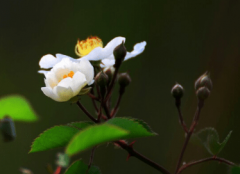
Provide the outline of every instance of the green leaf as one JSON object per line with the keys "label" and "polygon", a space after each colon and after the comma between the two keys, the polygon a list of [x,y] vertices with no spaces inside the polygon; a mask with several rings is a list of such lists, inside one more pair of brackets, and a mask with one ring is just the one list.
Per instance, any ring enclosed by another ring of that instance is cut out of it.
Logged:
{"label": "green leaf", "polygon": [[71,139],[79,130],[76,128],[68,126],[55,126],[45,131],[37,138],[34,141],[31,148],[30,153],[35,152],[47,150],[59,147],[63,147],[66,146]]}
{"label": "green leaf", "polygon": [[221,151],[225,146],[229,139],[231,135],[232,131],[229,132],[229,133],[222,143],[219,142],[219,136],[217,132],[214,128],[206,128],[202,130],[195,134],[193,138],[196,140],[197,137],[199,141],[199,142],[204,145],[204,146],[208,151],[210,154],[215,155],[216,155],[221,152]]}
{"label": "green leaf", "polygon": [[[86,174],[88,167],[89,166],[82,162],[84,161],[81,160],[77,160],[79,161],[75,161],[66,171],[65,174]],[[88,172],[88,174],[101,174],[101,173],[98,167],[94,166],[91,166],[91,167]]]}
{"label": "green leaf", "polygon": [[68,145],[66,149],[66,153],[71,156],[77,153],[85,150],[91,147],[95,146],[99,144],[122,139],[136,138],[141,137],[152,136],[156,134],[152,132],[152,131],[147,124],[142,121],[134,119],[124,118],[114,118],[102,124],[89,127],[88,128],[81,131],[76,135],[73,138]]}
{"label": "green leaf", "polygon": [[156,135],[146,123],[141,120],[130,118],[113,118],[106,122],[106,124],[109,124],[117,126],[129,131],[130,133],[128,137],[126,138],[134,138],[148,136]]}
{"label": "green leaf", "polygon": [[88,121],[84,121],[86,122],[73,122],[66,125],[71,126],[79,129],[83,129],[87,128],[87,127],[95,124],[95,123]]}
{"label": "green leaf", "polygon": [[0,99],[0,119],[1,119],[5,116],[10,116],[13,120],[17,121],[21,121],[32,122],[38,120],[38,118],[36,114],[32,108],[30,104],[24,97],[17,95],[11,95],[13,96],[8,96]]}
{"label": "green leaf", "polygon": [[59,147],[63,147],[67,145],[74,135],[79,132],[80,129],[84,129],[89,126],[93,124],[95,124],[91,122],[75,122],[71,123],[67,124],[69,125],[56,126],[49,129],[45,131],[37,138],[34,141],[31,148],[30,153],[34,152],[43,151]]}
{"label": "green leaf", "polygon": [[129,132],[121,128],[117,127],[113,125],[107,124],[100,124],[102,125],[97,125],[91,126],[81,131],[72,138],[66,149],[66,154],[68,154],[70,156],[87,149],[102,143],[113,141],[124,138],[125,137],[129,134]]}
{"label": "green leaf", "polygon": [[231,168],[231,170],[230,174],[240,174],[240,167],[239,166],[235,166]]}

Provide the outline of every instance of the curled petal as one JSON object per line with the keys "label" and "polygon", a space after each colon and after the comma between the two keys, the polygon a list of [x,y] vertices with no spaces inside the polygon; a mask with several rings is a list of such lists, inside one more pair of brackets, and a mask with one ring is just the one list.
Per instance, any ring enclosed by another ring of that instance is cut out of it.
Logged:
{"label": "curled petal", "polygon": [[80,72],[76,72],[73,77],[72,80],[72,85],[71,87],[73,91],[74,95],[74,96],[78,94],[85,85],[86,87],[87,82],[86,78],[84,74]]}
{"label": "curled petal", "polygon": [[89,61],[91,60],[95,61],[104,59],[112,55],[110,54],[113,54],[113,50],[120,44],[123,42],[125,42],[125,38],[123,37],[117,37],[113,39],[103,48],[99,47],[98,47],[93,50],[87,55],[81,58],[81,60],[89,60]]}
{"label": "curled petal", "polygon": [[71,88],[71,87],[66,88],[61,86],[58,86],[54,87],[53,91],[58,97],[58,101],[61,102],[67,101],[69,100],[74,96],[73,91]]}
{"label": "curled petal", "polygon": [[42,87],[41,89],[45,95],[56,101],[59,101],[59,97],[55,94],[54,95],[53,91],[51,87]]}
{"label": "curled petal", "polygon": [[134,47],[133,51],[131,52],[127,52],[127,54],[124,60],[128,60],[128,59],[136,56],[140,54],[144,51],[146,45],[146,41],[142,41],[144,42],[137,43]]}
{"label": "curled petal", "polygon": [[90,62],[86,60],[80,60],[80,62],[78,66],[78,71],[79,71],[85,75],[86,79],[88,84],[90,85],[94,77],[94,69]]}

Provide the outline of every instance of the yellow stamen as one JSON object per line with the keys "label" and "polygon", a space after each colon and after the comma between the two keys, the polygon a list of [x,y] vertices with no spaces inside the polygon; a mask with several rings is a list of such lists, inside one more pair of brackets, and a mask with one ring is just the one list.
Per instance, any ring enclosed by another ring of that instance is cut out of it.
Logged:
{"label": "yellow stamen", "polygon": [[90,53],[91,51],[97,47],[103,47],[103,43],[101,39],[95,36],[91,36],[93,37],[89,37],[85,40],[80,41],[80,39],[77,43],[75,48],[75,52],[78,56],[82,57]]}
{"label": "yellow stamen", "polygon": [[67,74],[63,75],[63,77],[60,81],[59,79],[59,83],[62,79],[64,79],[68,77],[72,78],[74,76],[74,72],[72,71],[71,71],[66,75]]}

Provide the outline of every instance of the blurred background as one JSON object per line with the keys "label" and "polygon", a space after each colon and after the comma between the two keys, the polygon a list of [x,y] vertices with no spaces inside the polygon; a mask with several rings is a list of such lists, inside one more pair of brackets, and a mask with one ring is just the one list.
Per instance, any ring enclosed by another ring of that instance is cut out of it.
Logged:
{"label": "blurred background", "polygon": [[[197,130],[212,126],[219,131],[221,142],[231,129],[233,133],[229,142],[219,156],[223,157],[240,164],[239,136],[240,132],[240,37],[240,26],[239,17],[240,1],[234,0],[161,0],[157,1],[143,0],[134,1],[124,0],[113,1],[109,0],[103,1],[48,1],[10,0],[0,2],[0,79],[1,85],[0,96],[5,96],[11,94],[20,94],[26,96],[41,119],[37,122],[33,123],[16,122],[17,139],[13,142],[9,143],[0,142],[0,173],[7,174],[18,174],[20,166],[31,169],[36,174],[42,174],[47,173],[45,167],[49,163],[55,166],[56,153],[65,149],[57,149],[38,153],[28,154],[31,143],[41,132],[50,127],[75,121],[88,120],[82,112],[74,105],[56,102],[47,97],[41,92],[40,87],[44,86],[43,75],[36,73],[39,69],[38,62],[43,55],[60,53],[75,57],[74,48],[78,38],[85,39],[91,35],[100,37],[105,44],[116,36],[126,36],[126,47],[130,52],[136,42],[147,41],[146,49],[143,54],[124,63],[121,69],[122,73],[128,70],[132,78],[132,83],[128,88],[123,98],[118,116],[129,116],[144,119],[159,136],[139,139],[134,147],[143,154],[164,166],[172,172],[175,170],[178,157],[184,141],[184,134],[178,122],[177,111],[170,93],[171,87],[178,81],[185,89],[185,94],[183,99],[182,110],[185,121],[189,126],[195,111],[197,102],[193,85],[195,80],[206,71],[210,71],[214,87],[210,96],[206,102],[201,115]],[[101,168],[103,174],[119,174],[126,173],[157,174],[158,172],[133,157],[126,163],[127,153],[110,145],[103,144],[97,149],[93,163]],[[228,167],[215,161],[188,168],[184,173],[189,174],[220,174],[228,173]],[[183,159],[187,162],[209,156],[206,150],[200,147],[190,144]],[[74,158],[83,158],[86,163],[89,159],[90,151],[85,151]],[[83,102],[89,110],[93,110],[91,102],[87,97],[83,97]]]}

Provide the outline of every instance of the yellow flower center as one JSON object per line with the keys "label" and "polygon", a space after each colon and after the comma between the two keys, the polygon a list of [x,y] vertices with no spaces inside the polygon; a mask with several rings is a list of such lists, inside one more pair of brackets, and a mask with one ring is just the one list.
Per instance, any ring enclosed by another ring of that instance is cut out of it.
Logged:
{"label": "yellow flower center", "polygon": [[74,75],[74,73],[75,72],[71,71],[67,74],[63,75],[62,79],[61,80],[59,80],[59,82],[63,79],[68,78],[66,77],[71,77],[71,79]]}
{"label": "yellow flower center", "polygon": [[85,40],[80,41],[80,39],[77,43],[75,48],[75,52],[78,56],[82,57],[88,55],[91,51],[97,47],[103,47],[103,43],[101,39],[95,36],[91,36],[93,37],[89,37]]}

